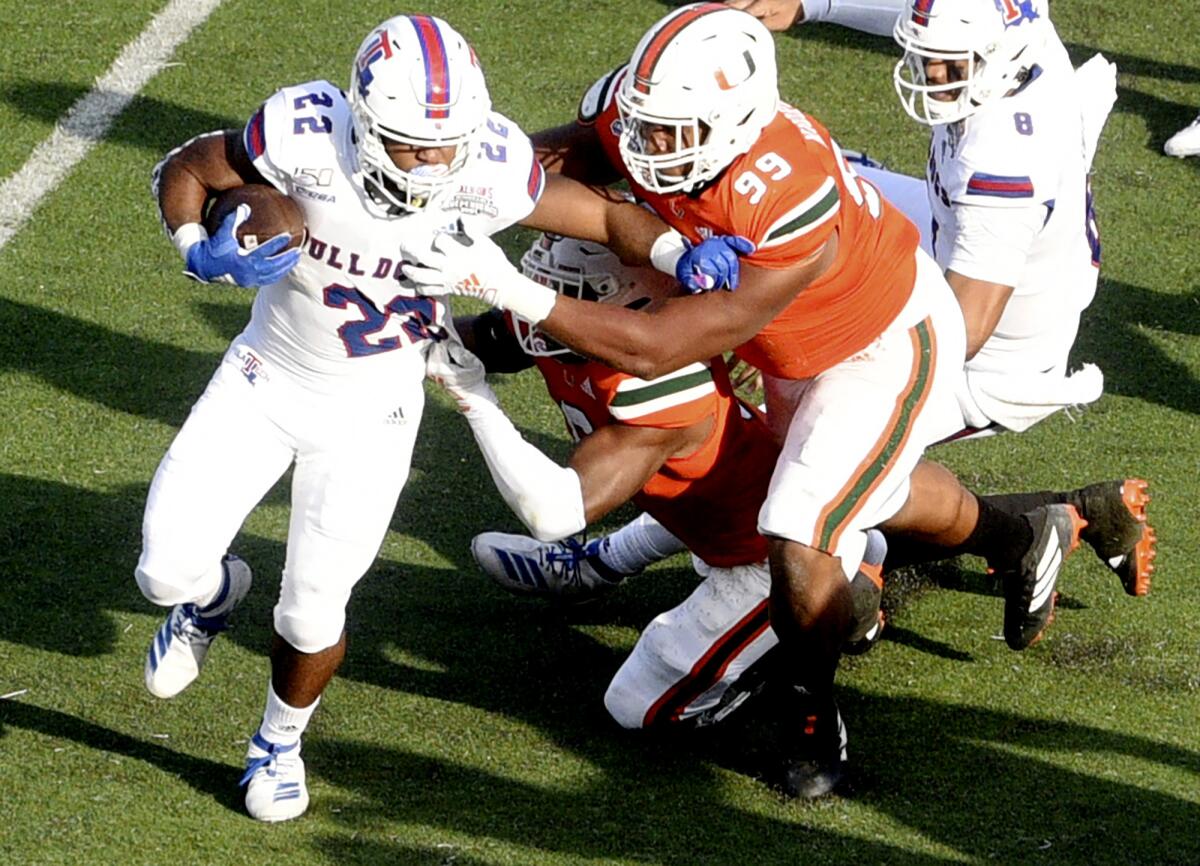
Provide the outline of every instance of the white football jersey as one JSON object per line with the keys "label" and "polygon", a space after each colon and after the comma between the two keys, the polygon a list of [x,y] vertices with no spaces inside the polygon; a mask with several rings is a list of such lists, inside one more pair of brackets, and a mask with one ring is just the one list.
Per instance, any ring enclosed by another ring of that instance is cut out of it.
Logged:
{"label": "white football jersey", "polygon": [[428,246],[432,232],[462,221],[469,231],[490,235],[526,217],[536,207],[545,178],[527,137],[514,123],[492,111],[464,167],[454,175],[454,182],[436,194],[422,212],[387,218],[369,202],[359,177],[349,105],[341,90],[327,81],[315,81],[278,90],[252,117],[242,133],[246,149],[258,171],[302,208],[308,232],[300,262],[281,282],[258,289],[250,323],[237,340],[263,361],[266,370],[284,372],[315,394],[359,393],[382,387],[401,370],[416,370],[412,351],[439,330],[448,312],[441,301],[419,296],[401,285],[402,247]]}
{"label": "white football jersey", "polygon": [[1061,41],[1052,34],[1030,78],[1019,89],[963,121],[934,127],[927,177],[932,219],[932,240],[938,265],[973,278],[1015,287],[992,338],[971,364],[996,369],[1042,371],[1063,365],[1074,336],[1074,329],[1064,340],[1057,323],[1065,319],[1074,322],[1095,293],[1099,252],[1088,182],[1091,150],[1085,139],[1075,73]]}

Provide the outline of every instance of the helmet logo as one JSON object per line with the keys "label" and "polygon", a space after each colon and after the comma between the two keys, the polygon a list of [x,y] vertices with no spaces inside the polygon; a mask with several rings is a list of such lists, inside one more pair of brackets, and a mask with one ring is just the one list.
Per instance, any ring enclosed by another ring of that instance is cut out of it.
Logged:
{"label": "helmet logo", "polygon": [[361,96],[366,97],[374,77],[370,66],[380,60],[386,60],[393,55],[386,28],[377,32],[374,39],[361,53],[358,60],[358,89]]}
{"label": "helmet logo", "polygon": [[450,95],[450,80],[446,49],[440,29],[429,16],[414,15],[409,17],[417,35],[424,60],[426,84],[425,103],[426,107],[425,116],[432,119],[445,119],[449,117]]}
{"label": "helmet logo", "polygon": [[1006,28],[1017,25],[1024,21],[1033,21],[1040,17],[1034,7],[1034,0],[994,0],[997,10],[1001,13],[1003,22]]}
{"label": "helmet logo", "polygon": [[934,0],[917,0],[913,3],[911,21],[915,24],[922,26],[928,26],[929,22],[929,15],[932,10]]}
{"label": "helmet logo", "polygon": [[727,91],[731,89],[752,77],[757,69],[749,50],[743,52],[743,57],[747,66],[747,72],[745,76],[734,83],[730,83],[723,68],[719,68],[713,75],[716,80],[719,88],[723,91]]}

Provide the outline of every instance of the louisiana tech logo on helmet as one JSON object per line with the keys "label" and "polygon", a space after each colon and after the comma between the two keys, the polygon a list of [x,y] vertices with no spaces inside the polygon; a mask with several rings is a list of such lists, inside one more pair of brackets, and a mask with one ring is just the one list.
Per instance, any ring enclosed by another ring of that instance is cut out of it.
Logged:
{"label": "louisiana tech logo on helmet", "polygon": [[1040,17],[1035,7],[1035,0],[994,0],[997,9],[1001,14],[1006,28],[1018,25],[1026,21],[1034,21]]}
{"label": "louisiana tech logo on helmet", "polygon": [[357,62],[359,74],[358,79],[358,87],[360,94],[364,97],[368,95],[370,85],[375,77],[371,69],[371,65],[378,61],[387,59],[393,56],[387,30],[382,28],[376,33],[374,38],[361,53]]}

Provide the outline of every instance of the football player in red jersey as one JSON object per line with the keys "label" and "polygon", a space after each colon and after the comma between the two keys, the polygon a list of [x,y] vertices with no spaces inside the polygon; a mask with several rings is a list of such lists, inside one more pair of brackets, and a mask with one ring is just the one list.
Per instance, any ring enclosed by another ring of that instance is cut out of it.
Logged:
{"label": "football player in red jersey", "polygon": [[769,421],[783,444],[757,525],[767,539],[772,578],[770,618],[796,679],[792,695],[799,717],[797,754],[788,763],[786,788],[807,797],[830,791],[841,776],[843,729],[831,688],[840,653],[854,618],[849,582],[863,556],[867,529],[880,524],[956,552],[977,552],[1003,576],[1006,640],[1020,650],[1038,638],[1052,614],[1055,583],[1065,554],[1076,544],[1080,520],[1070,505],[1048,505],[1016,518],[982,502],[940,466],[919,463],[925,447],[960,429],[962,416],[954,396],[963,369],[965,339],[961,311],[935,263],[918,248],[918,233],[909,221],[856,176],[823,125],[778,99],[773,40],[763,24],[747,14],[716,3],[698,3],[670,12],[641,39],[629,64],[603,77],[585,96],[578,123],[539,136],[536,142],[546,167],[594,184],[626,179],[634,193],[692,244],[723,235],[754,247],[742,260],[739,290],[669,299],[653,310],[629,310],[560,296],[517,273],[497,246],[480,237],[469,243],[443,233],[430,249],[406,250],[407,273],[427,294],[469,294],[516,312],[576,351],[643,379],[655,379],[731,349],[764,372]]}
{"label": "football player in red jersey", "polygon": [[[450,390],[466,415],[499,490],[536,537],[487,532],[472,540],[472,554],[488,574],[511,593],[569,600],[592,597],[617,585],[600,556],[568,536],[561,542],[546,544],[597,520],[631,499],[685,542],[704,581],[682,604],[655,617],[611,682],[604,699],[610,714],[626,729],[659,728],[677,723],[701,726],[719,720],[741,704],[756,686],[734,682],[778,643],[768,619],[769,574],[766,541],[757,530],[757,513],[766,493],[780,449],[760,413],[734,396],[723,357],[695,363],[648,381],[580,357],[514,316],[510,325],[496,312],[456,321],[465,343],[492,371],[513,371],[536,364],[576,446],[565,469],[523,440],[497,404],[475,359],[448,343],[431,350],[427,372]],[[565,295],[623,307],[650,309],[680,292],[679,283],[652,269],[624,267],[616,255],[595,243],[543,234],[521,259],[524,273]],[[886,549],[882,534],[871,529],[870,551],[851,584],[856,604],[856,627],[850,641],[864,650],[881,629],[879,568]]]}

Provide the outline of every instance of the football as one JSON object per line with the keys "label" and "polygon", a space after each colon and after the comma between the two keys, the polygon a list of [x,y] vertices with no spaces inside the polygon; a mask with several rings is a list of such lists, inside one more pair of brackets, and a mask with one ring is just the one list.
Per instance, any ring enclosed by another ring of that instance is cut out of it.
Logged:
{"label": "football", "polygon": [[291,198],[269,185],[263,184],[248,184],[222,192],[211,202],[204,221],[204,225],[210,236],[214,235],[228,214],[244,203],[251,207],[251,215],[238,229],[239,242],[244,249],[253,249],[276,235],[284,233],[291,235],[287,249],[296,247],[303,243],[306,232],[303,214],[300,208]]}

